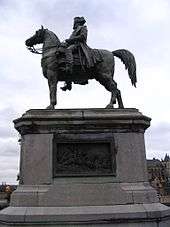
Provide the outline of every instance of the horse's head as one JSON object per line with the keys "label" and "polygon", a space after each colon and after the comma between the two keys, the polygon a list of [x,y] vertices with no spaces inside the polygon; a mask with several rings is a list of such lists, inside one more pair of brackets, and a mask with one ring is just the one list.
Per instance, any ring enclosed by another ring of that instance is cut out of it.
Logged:
{"label": "horse's head", "polygon": [[32,46],[38,44],[43,43],[44,39],[45,29],[44,30],[43,26],[41,26],[41,29],[37,30],[34,35],[25,41],[26,46],[29,47],[34,47]]}

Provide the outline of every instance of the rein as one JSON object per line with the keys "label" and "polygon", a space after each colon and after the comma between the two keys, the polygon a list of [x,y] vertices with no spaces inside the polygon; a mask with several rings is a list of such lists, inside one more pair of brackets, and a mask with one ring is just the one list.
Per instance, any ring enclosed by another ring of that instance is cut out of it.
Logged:
{"label": "rein", "polygon": [[[37,54],[42,54],[42,48],[35,48],[34,46],[30,47],[28,45],[27,49],[31,52]],[[40,53],[40,51],[41,51],[41,52]]]}
{"label": "rein", "polygon": [[[33,46],[31,47],[27,47],[28,50],[33,53],[38,54],[42,54],[43,52],[43,48],[36,48]],[[52,48],[57,47],[59,46],[55,45],[53,46],[51,46],[44,48],[44,52],[45,51]]]}

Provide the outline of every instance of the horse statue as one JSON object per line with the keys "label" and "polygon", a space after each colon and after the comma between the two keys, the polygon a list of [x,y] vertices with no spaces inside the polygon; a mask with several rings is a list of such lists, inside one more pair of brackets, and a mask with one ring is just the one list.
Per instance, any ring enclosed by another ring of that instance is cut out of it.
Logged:
{"label": "horse statue", "polygon": [[[58,81],[72,82],[78,84],[85,85],[84,81],[88,81],[90,79],[95,79],[102,85],[111,93],[111,97],[110,102],[105,108],[113,108],[117,100],[118,104],[118,108],[124,108],[120,90],[117,87],[117,83],[113,80],[115,63],[114,56],[120,58],[128,72],[132,85],[136,87],[137,78],[136,77],[136,64],[135,59],[133,55],[130,51],[123,49],[116,50],[111,52],[103,49],[96,50],[102,55],[103,59],[102,61],[98,63],[92,68],[82,68],[82,65],[76,60],[80,60],[77,53],[74,53],[74,61],[73,70],[71,74],[65,71],[65,48],[55,34],[55,33],[47,29],[44,29],[42,25],[41,29],[37,30],[34,35],[25,41],[27,47],[32,53],[42,54],[41,64],[44,77],[46,77],[48,81],[50,96],[50,104],[46,109],[54,109],[57,102],[57,85]],[[41,52],[37,49],[35,49],[34,45],[43,43]]]}

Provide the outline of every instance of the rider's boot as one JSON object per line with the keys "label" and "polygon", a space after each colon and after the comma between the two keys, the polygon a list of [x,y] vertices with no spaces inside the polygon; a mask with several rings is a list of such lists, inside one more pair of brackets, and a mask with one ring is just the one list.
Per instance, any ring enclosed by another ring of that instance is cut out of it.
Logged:
{"label": "rider's boot", "polygon": [[62,86],[61,89],[64,91],[73,89],[72,88],[72,82],[66,82],[63,88]]}

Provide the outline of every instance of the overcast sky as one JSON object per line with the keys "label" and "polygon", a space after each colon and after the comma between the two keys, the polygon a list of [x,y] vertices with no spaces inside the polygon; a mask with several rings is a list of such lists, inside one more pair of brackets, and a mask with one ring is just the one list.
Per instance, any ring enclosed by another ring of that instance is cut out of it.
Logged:
{"label": "overcast sky", "polygon": [[[0,0],[0,13],[1,17],[0,28],[0,128],[0,182],[16,183],[16,176],[18,172],[19,160],[18,132],[14,129],[12,121],[16,118],[20,117],[26,110],[34,108],[45,108],[49,103],[47,80],[42,75],[40,63],[41,56],[29,53],[24,44],[25,40],[34,34],[34,33],[41,25],[55,32],[61,41],[69,37],[72,30],[73,18],[76,16],[83,16],[87,19],[88,33],[88,45],[94,48],[113,50],[120,49],[129,49],[135,56],[137,64],[137,77],[138,79],[137,88],[132,87],[128,75],[119,59],[116,59],[115,74],[115,78],[122,93],[125,107],[133,107],[139,109],[143,114],[152,118],[151,126],[146,133],[146,148],[147,158],[152,158],[154,157],[163,158],[166,153],[170,154],[170,0],[57,0]],[[72,91],[64,93],[58,88],[58,104],[57,108],[70,108],[105,107],[108,103],[111,95],[99,84],[95,81],[90,81],[89,85],[84,86],[74,85]],[[63,86],[60,82],[58,87]]]}

